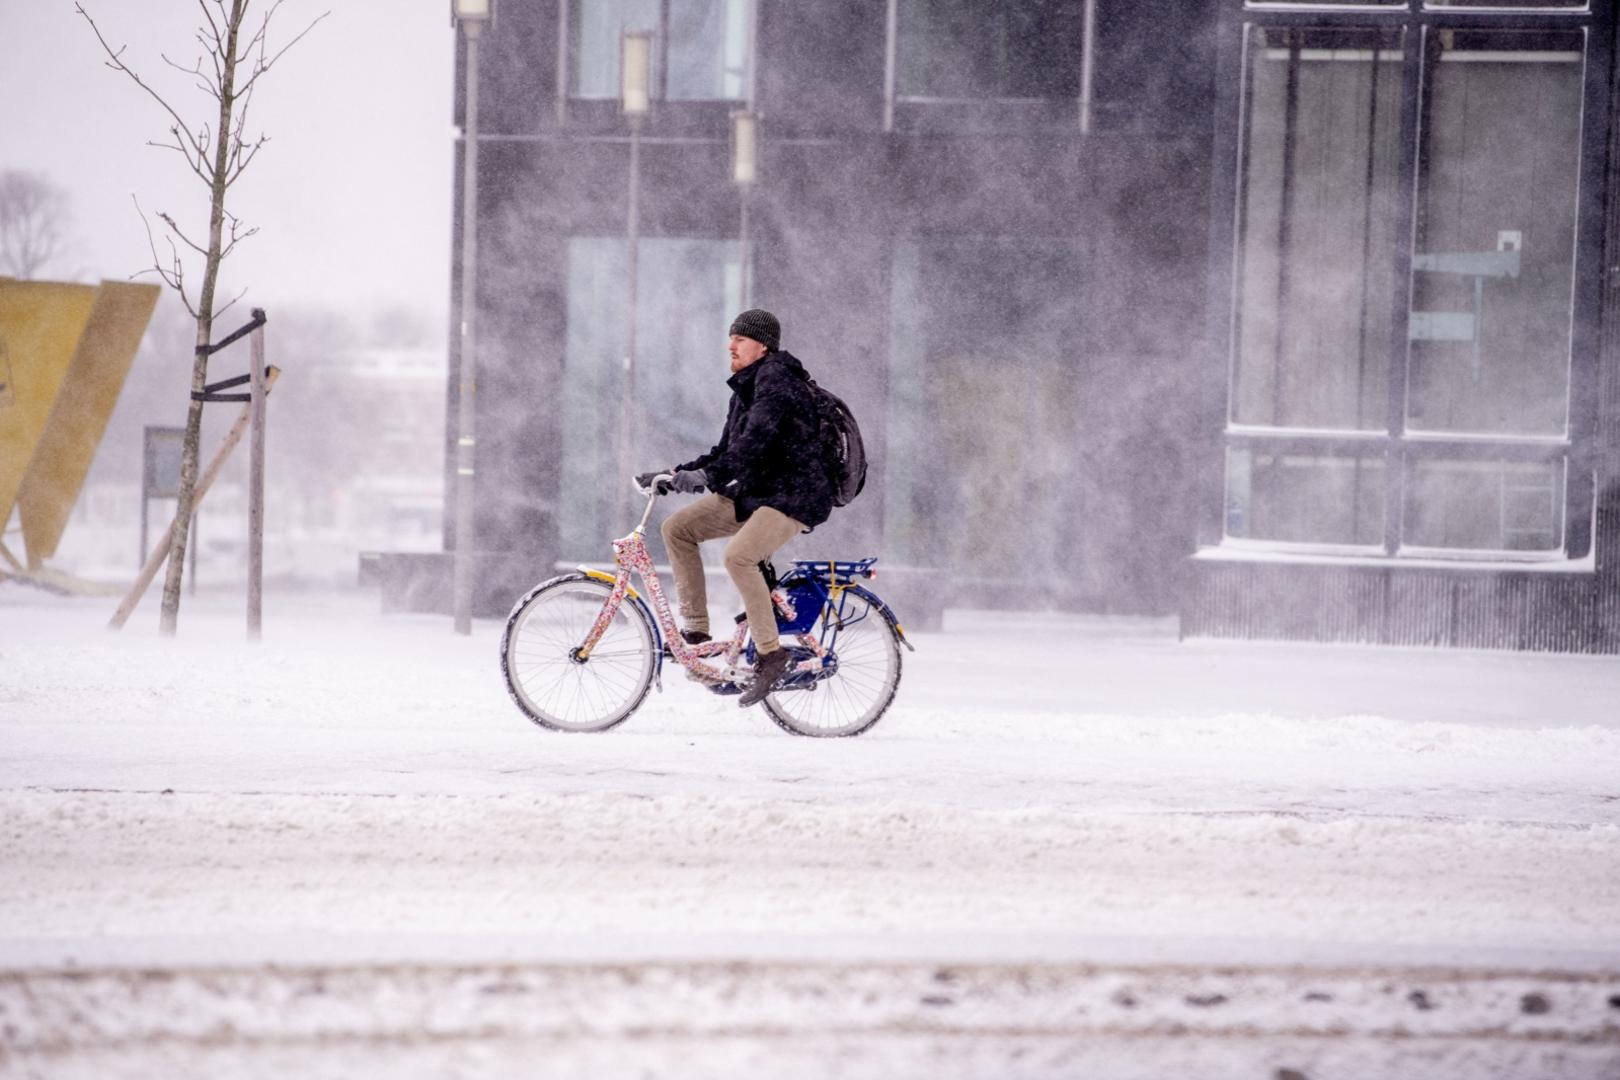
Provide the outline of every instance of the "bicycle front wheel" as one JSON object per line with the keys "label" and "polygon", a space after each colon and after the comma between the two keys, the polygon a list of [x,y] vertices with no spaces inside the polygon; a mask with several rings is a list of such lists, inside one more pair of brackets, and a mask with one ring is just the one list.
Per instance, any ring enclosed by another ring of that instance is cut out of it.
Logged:
{"label": "bicycle front wheel", "polygon": [[768,696],[763,704],[775,723],[792,734],[819,737],[841,737],[859,735],[878,721],[894,699],[901,673],[901,656],[898,632],[884,609],[864,590],[850,588],[832,605],[823,611],[820,626],[824,645],[834,656],[836,667],[832,674],[802,688],[780,689]]}
{"label": "bicycle front wheel", "polygon": [[644,700],[651,686],[656,656],[653,630],[640,606],[626,597],[587,658],[580,661],[578,652],[612,592],[613,585],[578,572],[543,582],[517,603],[508,619],[501,645],[501,667],[510,694],[521,711],[535,723],[556,730],[574,732],[602,732],[625,720]]}

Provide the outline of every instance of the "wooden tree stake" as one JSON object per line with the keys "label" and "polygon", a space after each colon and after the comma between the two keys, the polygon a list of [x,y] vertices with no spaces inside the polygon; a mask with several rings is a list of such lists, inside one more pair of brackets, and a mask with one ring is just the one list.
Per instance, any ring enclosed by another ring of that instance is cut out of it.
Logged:
{"label": "wooden tree stake", "polygon": [[[164,531],[130,590],[108,624],[109,629],[121,629],[128,619],[170,553],[174,526],[172,522],[170,527]],[[218,451],[198,482],[191,508],[193,517],[224,463],[247,430],[253,415],[253,406],[249,402],[228,432]],[[281,370],[272,366],[265,375],[263,391],[267,396],[279,376]]]}

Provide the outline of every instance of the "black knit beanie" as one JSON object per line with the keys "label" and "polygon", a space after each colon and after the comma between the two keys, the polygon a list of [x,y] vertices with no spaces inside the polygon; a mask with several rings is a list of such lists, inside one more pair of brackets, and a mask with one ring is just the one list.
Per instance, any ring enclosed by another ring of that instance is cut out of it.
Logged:
{"label": "black knit beanie", "polygon": [[738,315],[730,326],[728,334],[750,338],[764,345],[768,350],[775,351],[779,349],[781,330],[779,320],[768,311],[756,308],[747,310]]}

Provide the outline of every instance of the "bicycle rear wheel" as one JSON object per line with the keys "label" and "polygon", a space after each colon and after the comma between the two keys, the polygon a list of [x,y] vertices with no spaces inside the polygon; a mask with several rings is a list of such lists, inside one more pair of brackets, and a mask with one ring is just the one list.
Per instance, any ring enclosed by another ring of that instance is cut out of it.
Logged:
{"label": "bicycle rear wheel", "polygon": [[556,730],[574,732],[602,732],[625,720],[643,701],[651,687],[656,656],[653,630],[640,606],[626,597],[585,661],[575,658],[611,593],[613,585],[577,572],[543,582],[516,604],[508,620],[501,644],[501,668],[510,694],[521,711],[535,723]]}
{"label": "bicycle rear wheel", "polygon": [[762,702],[775,723],[790,733],[815,737],[844,737],[862,734],[879,720],[894,698],[902,672],[899,635],[886,611],[864,590],[846,589],[832,607],[824,610],[818,627],[836,665],[833,673],[803,688],[777,690]]}

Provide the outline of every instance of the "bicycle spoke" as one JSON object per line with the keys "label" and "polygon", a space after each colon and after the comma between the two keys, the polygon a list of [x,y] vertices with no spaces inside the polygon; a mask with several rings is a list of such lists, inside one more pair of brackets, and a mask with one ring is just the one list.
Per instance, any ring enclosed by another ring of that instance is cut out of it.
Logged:
{"label": "bicycle spoke", "polygon": [[600,731],[624,719],[642,701],[650,685],[654,661],[652,631],[643,614],[627,599],[618,610],[583,663],[576,658],[611,592],[611,584],[582,576],[560,578],[538,589],[510,619],[503,645],[503,661],[509,689],[522,710],[538,723],[565,730]]}
{"label": "bicycle spoke", "polygon": [[835,610],[826,613],[818,632],[823,648],[834,657],[834,673],[821,676],[809,687],[778,691],[766,700],[766,707],[778,724],[798,734],[831,736],[857,734],[871,725],[885,711],[898,683],[900,668],[898,640],[886,619],[857,594],[845,594]]}

